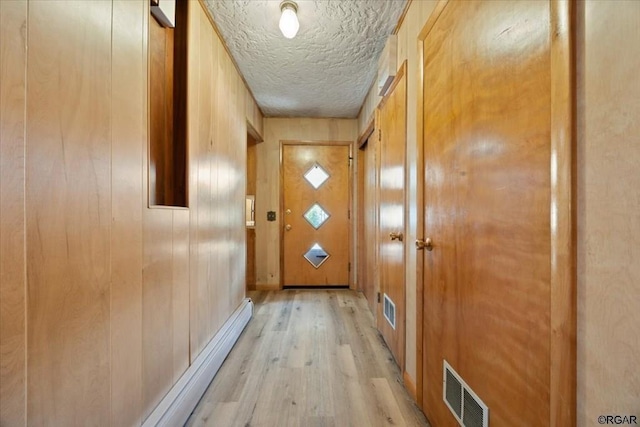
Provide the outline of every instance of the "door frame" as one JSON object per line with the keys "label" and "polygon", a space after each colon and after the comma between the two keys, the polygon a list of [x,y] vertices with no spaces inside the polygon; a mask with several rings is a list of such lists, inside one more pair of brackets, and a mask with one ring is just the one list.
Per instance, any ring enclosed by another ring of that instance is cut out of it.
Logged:
{"label": "door frame", "polygon": [[[575,52],[575,4],[570,0],[549,0],[551,24],[550,34],[551,84],[551,131],[550,135],[551,157],[550,217],[551,231],[550,321],[550,426],[576,426],[576,396],[577,378],[576,351],[577,319],[576,227],[576,183]],[[418,56],[417,133],[418,152],[417,161],[418,178],[417,189],[417,237],[425,239],[424,150],[424,42],[450,0],[439,0],[417,37]],[[423,364],[424,280],[425,276],[424,256],[417,256],[416,291],[417,306],[416,321],[416,387],[418,405],[423,411],[423,393],[424,379]]]}
{"label": "door frame", "polygon": [[284,146],[349,146],[348,194],[348,206],[350,211],[348,228],[349,254],[349,263],[350,267],[348,275],[349,289],[354,290],[354,277],[355,271],[353,262],[355,245],[354,238],[355,234],[354,229],[354,223],[353,188],[354,179],[353,178],[354,170],[353,163],[353,141],[315,140],[280,140],[279,155],[279,205],[280,219],[278,220],[279,232],[279,245],[280,271],[279,290],[284,289],[284,229],[285,225],[284,216],[284,175],[283,152]]}

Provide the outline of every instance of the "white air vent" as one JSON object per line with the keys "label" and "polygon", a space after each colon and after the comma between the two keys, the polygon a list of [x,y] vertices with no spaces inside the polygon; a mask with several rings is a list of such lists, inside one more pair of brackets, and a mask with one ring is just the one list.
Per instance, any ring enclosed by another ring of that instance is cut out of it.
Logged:
{"label": "white air vent", "polygon": [[384,297],[383,312],[384,316],[388,322],[395,331],[396,328],[396,314],[395,305],[385,292]]}
{"label": "white air vent", "polygon": [[443,399],[460,425],[464,427],[488,427],[489,419],[489,412],[488,408],[484,403],[451,367],[446,360],[443,360]]}

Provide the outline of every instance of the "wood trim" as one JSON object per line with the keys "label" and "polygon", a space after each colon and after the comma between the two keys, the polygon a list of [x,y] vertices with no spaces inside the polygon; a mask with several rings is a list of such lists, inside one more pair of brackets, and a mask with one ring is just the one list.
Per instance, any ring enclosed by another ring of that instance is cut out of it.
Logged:
{"label": "wood trim", "polygon": [[328,141],[322,140],[280,140],[281,146],[286,145],[313,145],[336,146],[349,146],[353,144],[353,141],[334,141],[326,140]]}
{"label": "wood trim", "polygon": [[399,31],[403,24],[409,9],[412,3],[412,0],[407,0],[407,1],[404,8],[392,33],[392,35],[396,35]]}
{"label": "wood trim", "polygon": [[276,291],[281,290],[281,285],[279,284],[256,284],[255,289],[257,291]]}
{"label": "wood trim", "polygon": [[[308,145],[331,146],[349,146],[349,158],[353,160],[353,141],[295,140],[280,140],[279,157],[280,157],[279,176],[279,210],[280,214],[279,225],[279,243],[280,248],[279,252],[280,258],[280,278],[278,290],[284,289],[284,218],[282,214],[284,211],[284,196],[283,147],[287,145]],[[353,161],[351,161],[349,168],[349,177],[348,181],[349,199],[348,203],[352,214],[349,224],[349,262],[352,266],[348,276],[349,284],[349,289],[355,290],[355,278],[354,248],[355,224],[354,215],[355,215],[353,191],[354,173]]]}
{"label": "wood trim", "polygon": [[[372,83],[368,89],[364,99],[358,112],[355,119],[357,120],[359,118],[363,111],[367,101],[367,99],[373,88],[377,83],[377,74],[375,78],[374,78]],[[373,113],[370,119],[371,121],[373,118]]]}
{"label": "wood trim", "polygon": [[550,321],[551,330],[550,347],[550,426],[576,426],[576,333],[577,327],[576,236],[576,204],[574,188],[576,164],[575,121],[574,97],[575,93],[575,71],[574,46],[575,4],[569,0],[550,0],[551,22],[551,186],[551,240]]}
{"label": "wood trim", "polygon": [[209,11],[206,5],[203,0],[197,0],[201,6],[220,41],[226,52],[230,58],[238,74],[242,80],[249,93],[254,100],[258,109],[263,117],[266,117],[259,104],[255,100],[256,98],[253,93],[251,89],[239,67],[234,57],[231,53],[226,42]]}
{"label": "wood trim", "polygon": [[435,6],[433,11],[426,22],[419,34],[417,39],[421,42],[425,42],[424,41],[433,27],[444,10],[449,1],[450,0],[440,0]]}
{"label": "wood trim", "polygon": [[253,315],[253,303],[250,298],[246,298],[195,360],[144,422],[142,427],[163,426],[168,427],[185,424],[191,413],[198,403],[212,380],[215,376]]}
{"label": "wood trim", "polygon": [[406,371],[404,371],[403,374],[403,381],[406,389],[413,400],[417,403],[417,394],[416,385]]}
{"label": "wood trim", "polygon": [[375,127],[375,121],[372,117],[367,126],[360,136],[357,141],[357,148],[362,149],[365,144],[370,136],[373,134]]}
{"label": "wood trim", "polygon": [[379,109],[383,108],[386,103],[390,97],[396,87],[399,83],[401,79],[405,76],[407,67],[407,60],[405,60],[399,68],[397,73],[386,94],[383,98],[379,104],[377,108]]}
{"label": "wood trim", "polygon": [[[417,156],[417,216],[416,237],[425,238],[424,185],[423,173],[424,167],[424,110],[424,41],[447,5],[449,0],[440,0],[425,23],[417,38],[418,78],[418,87],[416,117],[416,136],[418,145]],[[416,388],[415,396],[418,407],[424,411],[423,399],[424,375],[423,371],[424,333],[423,323],[424,319],[424,255],[420,254],[416,258]]]}
{"label": "wood trim", "polygon": [[264,141],[264,139],[251,123],[247,120],[246,122],[247,128],[247,133],[254,139],[255,143],[260,143]]}

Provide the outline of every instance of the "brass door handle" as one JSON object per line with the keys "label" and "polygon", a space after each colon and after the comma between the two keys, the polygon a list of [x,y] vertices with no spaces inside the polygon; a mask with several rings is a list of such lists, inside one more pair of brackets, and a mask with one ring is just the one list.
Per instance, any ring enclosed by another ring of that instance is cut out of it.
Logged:
{"label": "brass door handle", "polygon": [[288,223],[285,227],[286,232],[287,231],[290,231],[292,228],[293,227],[289,224]]}
{"label": "brass door handle", "polygon": [[401,232],[395,233],[397,232],[391,232],[389,235],[391,239],[392,240],[396,240],[403,241],[403,233]]}
{"label": "brass door handle", "polygon": [[431,238],[427,238],[423,240],[419,239],[415,241],[416,249],[419,250],[425,249],[429,251],[433,251],[433,244]]}

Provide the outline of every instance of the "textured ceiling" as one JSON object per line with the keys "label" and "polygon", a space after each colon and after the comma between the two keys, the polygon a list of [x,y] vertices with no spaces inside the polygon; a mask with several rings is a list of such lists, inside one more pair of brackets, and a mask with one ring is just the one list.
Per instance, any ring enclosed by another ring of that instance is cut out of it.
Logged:
{"label": "textured ceiling", "polygon": [[300,29],[295,39],[286,39],[279,30],[280,0],[204,0],[211,14],[263,112],[268,117],[356,117],[376,73],[378,58],[388,37],[392,33],[407,0],[302,0],[297,2]]}

